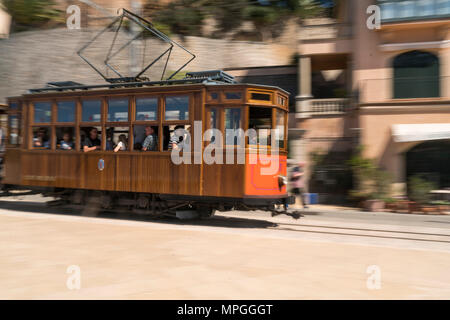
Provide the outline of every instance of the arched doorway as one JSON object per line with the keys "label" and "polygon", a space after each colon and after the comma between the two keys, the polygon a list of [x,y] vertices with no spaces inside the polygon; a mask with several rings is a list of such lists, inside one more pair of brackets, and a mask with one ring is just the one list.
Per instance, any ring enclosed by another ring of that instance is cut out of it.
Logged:
{"label": "arched doorway", "polygon": [[415,175],[420,175],[424,178],[434,183],[439,188],[450,188],[450,140],[437,140],[435,141],[428,141],[415,146],[406,153],[406,173],[407,179]]}
{"label": "arched doorway", "polygon": [[417,98],[440,97],[440,71],[439,60],[437,56],[431,53],[422,51],[411,51],[399,55],[395,57],[393,62],[394,76],[393,87],[394,99]]}

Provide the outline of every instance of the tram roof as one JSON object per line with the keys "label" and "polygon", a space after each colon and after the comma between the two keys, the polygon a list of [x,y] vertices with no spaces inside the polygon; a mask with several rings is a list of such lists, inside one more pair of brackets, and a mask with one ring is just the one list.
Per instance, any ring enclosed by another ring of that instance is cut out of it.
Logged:
{"label": "tram roof", "polygon": [[9,100],[14,100],[22,98],[53,97],[86,96],[93,96],[115,94],[137,93],[146,92],[167,92],[167,93],[185,90],[187,91],[191,90],[194,91],[204,87],[211,88],[229,89],[236,88],[249,88],[262,89],[277,90],[287,95],[291,95],[287,91],[279,87],[258,84],[242,83],[220,83],[216,82],[194,83],[176,83],[169,85],[159,84],[161,85],[151,85],[143,83],[138,83],[139,85],[132,86],[128,83],[118,84],[108,84],[85,86],[85,85],[60,88],[44,88],[32,90],[21,96],[9,97]]}

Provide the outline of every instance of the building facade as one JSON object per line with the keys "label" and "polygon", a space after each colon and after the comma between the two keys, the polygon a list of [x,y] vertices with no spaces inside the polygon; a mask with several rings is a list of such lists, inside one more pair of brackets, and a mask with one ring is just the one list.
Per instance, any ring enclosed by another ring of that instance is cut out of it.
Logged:
{"label": "building facade", "polygon": [[[300,30],[298,50],[299,56],[298,70],[299,80],[296,101],[295,123],[289,124],[305,130],[302,145],[308,149],[302,152],[305,161],[311,161],[311,154],[315,152],[348,154],[356,145],[364,145],[364,155],[375,160],[378,165],[389,172],[393,179],[394,194],[406,194],[408,177],[417,174],[425,175],[441,188],[450,187],[450,172],[446,165],[450,162],[449,142],[450,138],[450,0],[347,0],[339,2],[337,21],[326,22],[306,21]],[[377,8],[381,9],[381,23],[377,29],[371,17],[376,17]],[[328,78],[327,90],[322,90],[319,81]],[[329,85],[330,79],[334,81],[334,87]]]}

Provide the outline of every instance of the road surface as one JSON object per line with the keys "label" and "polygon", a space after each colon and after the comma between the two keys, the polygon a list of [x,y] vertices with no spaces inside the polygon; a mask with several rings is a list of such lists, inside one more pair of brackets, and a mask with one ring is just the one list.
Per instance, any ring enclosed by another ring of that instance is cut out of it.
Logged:
{"label": "road surface", "polygon": [[0,198],[0,299],[450,299],[450,216],[429,216],[379,213],[375,214],[343,211],[327,212],[311,209],[299,221],[283,216],[272,218],[265,212],[235,212],[221,213],[212,219],[196,221],[154,220],[142,216],[107,213],[102,213],[97,217],[87,217],[70,208],[50,208],[45,205],[46,199],[35,195]]}

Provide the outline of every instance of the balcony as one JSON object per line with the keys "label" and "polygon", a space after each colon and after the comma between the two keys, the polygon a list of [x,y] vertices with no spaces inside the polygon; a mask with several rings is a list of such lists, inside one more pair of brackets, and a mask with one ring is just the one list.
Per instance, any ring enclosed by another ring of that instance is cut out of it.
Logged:
{"label": "balcony", "polygon": [[351,107],[350,99],[344,98],[333,98],[331,99],[314,99],[308,100],[306,104],[302,104],[299,108],[298,112],[299,114],[298,118],[308,118],[314,116],[337,116],[342,115],[349,111]]}
{"label": "balcony", "polygon": [[414,21],[441,19],[446,19],[450,18],[450,0],[379,0],[377,2],[381,9],[382,23],[405,22]]}

